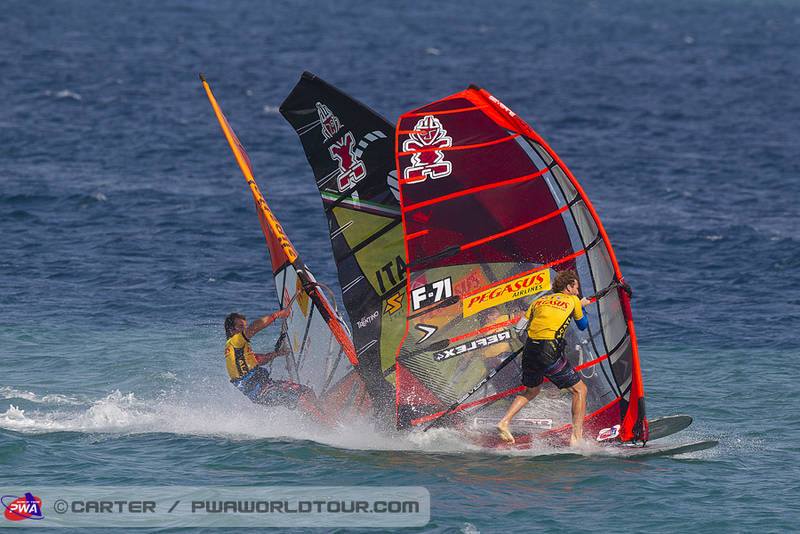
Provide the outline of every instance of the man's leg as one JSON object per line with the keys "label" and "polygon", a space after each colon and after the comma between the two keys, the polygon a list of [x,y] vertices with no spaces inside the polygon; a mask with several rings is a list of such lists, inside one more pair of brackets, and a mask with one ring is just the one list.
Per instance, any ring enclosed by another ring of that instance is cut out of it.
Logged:
{"label": "man's leg", "polygon": [[315,394],[310,388],[305,388],[300,395],[296,404],[317,423],[327,427],[333,426],[333,420],[322,409],[319,404]]}
{"label": "man's leg", "polygon": [[310,387],[287,380],[279,380],[265,379],[247,394],[253,402],[267,406],[282,406],[292,410],[299,408],[316,422],[328,426],[332,425],[330,418],[321,409],[315,394]]}
{"label": "man's leg", "polygon": [[513,444],[515,440],[508,427],[513,418],[526,404],[537,396],[541,389],[541,385],[533,387],[526,387],[525,391],[520,395],[516,396],[504,417],[496,425],[501,439],[509,443]]}
{"label": "man's leg", "polygon": [[264,387],[269,383],[269,375],[264,373],[260,368],[256,368],[239,380],[234,382],[234,385],[247,397],[254,403],[260,404],[264,404],[261,399],[263,394]]}
{"label": "man's leg", "polygon": [[581,380],[568,388],[572,395],[572,433],[570,439],[570,445],[573,446],[580,442],[583,438],[583,421],[585,416],[586,404],[587,387]]}

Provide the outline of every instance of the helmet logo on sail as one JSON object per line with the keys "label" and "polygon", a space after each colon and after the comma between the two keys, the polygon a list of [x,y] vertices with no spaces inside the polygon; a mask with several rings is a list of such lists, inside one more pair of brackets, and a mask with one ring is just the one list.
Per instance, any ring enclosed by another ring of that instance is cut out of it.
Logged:
{"label": "helmet logo on sail", "polygon": [[404,171],[405,183],[411,184],[424,182],[427,178],[436,179],[445,177],[450,175],[452,171],[452,163],[444,159],[444,153],[440,149],[452,146],[452,139],[437,118],[432,115],[426,115],[416,123],[414,130],[404,142],[403,147],[403,152],[412,152],[410,164]]}
{"label": "helmet logo on sail", "polygon": [[325,141],[329,141],[341,128],[341,123],[338,118],[331,111],[326,105],[320,102],[315,103],[318,114],[322,133]]}
{"label": "helmet logo on sail", "polygon": [[338,189],[342,193],[354,187],[356,183],[366,176],[366,168],[355,152],[355,140],[352,132],[348,131],[339,141],[333,143],[329,148],[330,155],[337,161],[339,174],[337,179]]}
{"label": "helmet logo on sail", "polygon": [[[348,130],[338,141],[333,142],[329,149],[329,153],[332,159],[337,162],[338,172],[337,183],[339,192],[343,193],[350,189],[367,174],[366,168],[361,158],[361,150],[357,149],[353,132]],[[334,138],[342,128],[342,124],[338,117],[324,104],[320,102],[315,102],[322,134],[326,143]]]}

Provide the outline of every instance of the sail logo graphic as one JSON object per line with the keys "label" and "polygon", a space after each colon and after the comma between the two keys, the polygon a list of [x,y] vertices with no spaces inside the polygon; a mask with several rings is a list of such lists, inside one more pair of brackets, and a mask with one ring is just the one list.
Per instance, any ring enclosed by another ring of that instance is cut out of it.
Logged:
{"label": "sail logo graphic", "polygon": [[549,269],[538,271],[527,274],[518,278],[496,284],[463,299],[463,317],[467,317],[486,309],[543,291],[549,290],[551,286]]}
{"label": "sail logo graphic", "polygon": [[406,278],[406,264],[403,257],[397,255],[394,261],[388,262],[379,269],[375,271],[375,277],[379,287],[381,294],[387,293],[387,281],[390,289]]}
{"label": "sail logo graphic", "polygon": [[461,296],[467,295],[487,285],[488,281],[481,267],[477,267],[468,273],[462,278],[454,284],[454,293]]}
{"label": "sail logo graphic", "polygon": [[438,329],[438,327],[434,325],[420,324],[416,324],[415,328],[424,334],[423,337],[418,340],[416,344],[422,343],[428,340]]}
{"label": "sail logo graphic", "polygon": [[362,317],[357,323],[359,329],[367,327],[373,321],[379,317],[379,313],[377,310],[370,315]]}
{"label": "sail logo graphic", "polygon": [[411,291],[411,307],[412,311],[416,311],[422,308],[442,301],[448,298],[452,297],[452,280],[448,277],[416,288]]}
{"label": "sail logo graphic", "polygon": [[41,499],[28,491],[25,495],[20,497],[11,495],[1,496],[0,501],[4,509],[4,518],[10,521],[20,521],[28,519],[36,520],[40,520],[44,518]]}
{"label": "sail logo graphic", "polygon": [[341,128],[341,123],[336,115],[335,116],[326,105],[320,102],[316,102],[315,104],[318,114],[323,137],[325,141],[329,141]]}
{"label": "sail logo graphic", "polygon": [[502,341],[511,340],[511,333],[508,329],[500,332],[466,342],[460,345],[435,353],[433,357],[435,361],[439,362],[457,356],[490,346]]}
{"label": "sail logo graphic", "polygon": [[505,111],[512,117],[516,117],[516,113],[514,112],[503,103],[495,97],[493,95],[489,95],[489,99],[498,106]]}
{"label": "sail logo graphic", "polygon": [[404,169],[404,175],[405,183],[410,184],[421,183],[429,178],[436,179],[449,176],[452,172],[452,163],[445,160],[443,151],[437,149],[452,147],[452,139],[437,118],[432,115],[426,115],[416,123],[412,132],[403,144],[403,152],[412,152],[410,161],[411,165]]}
{"label": "sail logo graphic", "polygon": [[[261,212],[272,231],[274,237],[287,257],[292,264],[298,257],[291,243],[283,230],[282,226],[275,217],[263,198],[259,192],[258,204],[261,208]],[[247,180],[251,185],[255,185],[254,180]],[[262,219],[262,226],[264,221]]]}
{"label": "sail logo graphic", "polygon": [[394,295],[387,299],[383,314],[392,315],[401,309],[402,307],[404,292],[404,290],[400,290]]}
{"label": "sail logo graphic", "polygon": [[366,168],[364,164],[355,153],[356,144],[352,132],[348,131],[339,141],[333,143],[329,148],[329,152],[332,158],[337,161],[339,174],[337,180],[338,190],[343,193],[355,186],[356,183],[366,176]]}
{"label": "sail logo graphic", "polygon": [[560,295],[554,295],[548,299],[543,299],[537,300],[534,304],[535,308],[539,308],[543,306],[547,306],[560,309],[565,311],[569,309],[572,304],[568,301],[563,299]]}

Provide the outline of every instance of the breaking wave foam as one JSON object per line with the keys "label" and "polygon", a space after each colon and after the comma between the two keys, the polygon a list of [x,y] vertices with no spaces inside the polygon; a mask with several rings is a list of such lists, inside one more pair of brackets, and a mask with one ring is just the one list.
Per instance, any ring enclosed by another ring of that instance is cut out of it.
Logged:
{"label": "breaking wave foam", "polygon": [[[135,393],[116,391],[96,400],[84,399],[62,395],[41,395],[8,387],[0,388],[3,399],[11,401],[5,411],[0,411],[0,428],[28,434],[43,434],[57,432],[71,432],[117,434],[167,433],[177,435],[222,437],[241,440],[270,438],[274,439],[309,440],[340,448],[368,450],[409,450],[422,449],[449,452],[456,448],[465,449],[462,441],[455,432],[435,430],[420,437],[402,438],[378,433],[369,420],[352,420],[333,429],[321,428],[285,409],[266,409],[254,405],[226,383],[218,385],[202,383],[193,385],[192,392],[166,393],[149,400],[139,398]],[[37,403],[33,408],[25,407],[13,399],[21,399]]]}
{"label": "breaking wave foam", "polygon": [[86,402],[77,397],[58,394],[52,394],[38,395],[34,392],[21,390],[8,386],[0,387],[0,400],[7,400],[20,399],[39,404],[72,405],[80,405]]}

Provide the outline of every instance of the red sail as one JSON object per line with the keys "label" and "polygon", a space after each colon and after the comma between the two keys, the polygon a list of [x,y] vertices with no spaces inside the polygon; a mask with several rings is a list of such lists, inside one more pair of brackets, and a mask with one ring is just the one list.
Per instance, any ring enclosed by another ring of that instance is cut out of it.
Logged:
{"label": "red sail", "polygon": [[[591,295],[623,280],[610,242],[591,203],[570,171],[539,135],[487,91],[474,87],[402,115],[398,121],[396,149],[408,273],[406,334],[397,352],[397,426],[415,426],[438,417],[522,344],[510,326],[536,296],[546,293],[557,270],[577,270],[584,295]],[[584,334],[573,328],[567,335],[567,355],[589,387],[587,431],[620,424],[623,440],[646,438],[643,393],[637,347],[628,294],[614,289],[589,307],[590,328]],[[459,408],[462,421],[481,409],[482,415],[503,409],[510,396],[519,390],[519,360],[507,366]],[[556,424],[570,419],[556,408],[549,416]]]}

